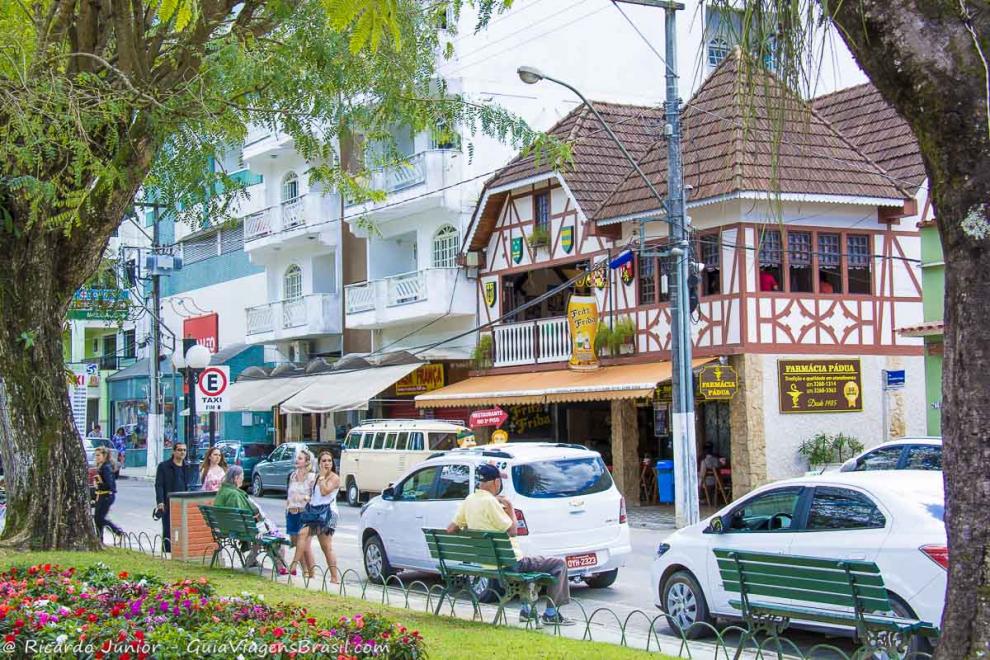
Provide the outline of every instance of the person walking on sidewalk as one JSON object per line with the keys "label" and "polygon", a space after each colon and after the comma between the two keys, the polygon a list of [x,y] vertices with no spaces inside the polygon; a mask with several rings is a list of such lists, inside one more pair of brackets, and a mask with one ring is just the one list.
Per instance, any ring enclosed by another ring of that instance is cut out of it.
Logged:
{"label": "person walking on sidewalk", "polygon": [[112,533],[118,537],[123,535],[124,531],[107,517],[110,509],[115,500],[116,490],[116,481],[109,452],[106,447],[97,447],[94,452],[94,457],[97,473],[95,477],[96,499],[94,518],[98,535],[102,543],[104,527],[109,527]]}
{"label": "person walking on sidewalk", "polygon": [[200,480],[203,491],[214,492],[218,491],[228,470],[228,466],[222,452],[218,447],[215,446],[208,449],[201,465],[201,476]]}
{"label": "person walking on sidewalk", "polygon": [[159,463],[156,474],[155,485],[157,508],[157,514],[161,516],[163,535],[163,546],[164,552],[171,552],[171,540],[169,498],[172,493],[188,491],[190,486],[188,478],[186,458],[187,448],[185,443],[177,443],[173,448],[172,458]]}
{"label": "person walking on sidewalk", "polygon": [[295,556],[292,562],[300,564],[303,574],[310,578],[314,577],[315,561],[312,553],[311,542],[303,546],[299,543],[299,535],[302,529],[302,513],[311,498],[315,487],[316,475],[312,469],[313,458],[312,453],[305,449],[301,449],[295,455],[295,468],[289,477],[286,504],[286,531],[296,549]]}
{"label": "person walking on sidewalk", "polygon": [[[464,529],[483,531],[506,532],[509,536],[517,561],[513,570],[519,572],[539,572],[552,574],[555,579],[554,584],[546,586],[550,603],[542,616],[543,623],[554,625],[572,625],[574,621],[565,617],[558,611],[559,607],[569,602],[569,581],[566,563],[560,558],[539,556],[523,557],[516,541],[517,519],[513,505],[508,499],[500,495],[502,488],[502,474],[495,465],[484,464],[477,467],[475,472],[479,483],[474,492],[461,502],[453,520],[445,531],[452,534]],[[524,606],[520,612],[520,621],[536,618],[537,613]]]}
{"label": "person walking on sidewalk", "polygon": [[340,582],[339,573],[332,543],[332,539],[338,519],[338,514],[336,501],[340,483],[339,476],[332,471],[334,464],[332,454],[327,450],[319,455],[319,471],[312,489],[310,498],[301,515],[302,528],[300,530],[293,563],[302,562],[302,554],[310,547],[312,536],[317,537],[329,568],[332,583],[336,584]]}

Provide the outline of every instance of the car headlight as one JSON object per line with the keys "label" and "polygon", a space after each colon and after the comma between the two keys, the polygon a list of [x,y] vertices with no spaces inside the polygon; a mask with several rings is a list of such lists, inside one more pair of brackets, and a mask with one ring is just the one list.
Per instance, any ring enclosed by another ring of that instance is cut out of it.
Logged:
{"label": "car headlight", "polygon": [[669,551],[671,546],[667,543],[662,543],[658,545],[656,554],[657,558],[662,557],[665,553]]}
{"label": "car headlight", "polygon": [[366,511],[369,507],[371,503],[371,500],[367,501],[364,505],[363,504],[360,510],[360,516],[363,516]]}

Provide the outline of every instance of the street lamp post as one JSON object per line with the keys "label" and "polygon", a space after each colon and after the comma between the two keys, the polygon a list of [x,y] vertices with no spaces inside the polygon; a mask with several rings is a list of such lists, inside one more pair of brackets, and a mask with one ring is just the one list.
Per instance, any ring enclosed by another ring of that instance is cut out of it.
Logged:
{"label": "street lamp post", "polygon": [[549,76],[534,67],[520,66],[516,72],[524,83],[533,84],[546,80],[564,87],[577,95],[592,113],[651,192],[662,204],[670,229],[673,283],[671,290],[671,334],[674,454],[676,475],[675,484],[675,517],[678,528],[693,524],[700,520],[693,392],[692,343],[690,324],[689,268],[690,252],[684,191],[681,150],[680,105],[676,67],[676,11],[685,8],[682,4],[665,0],[617,0],[665,9],[666,65],[666,130],[668,153],[668,194],[666,198],[661,195],[601,115],[579,90],[567,83]]}
{"label": "street lamp post", "polygon": [[177,350],[172,357],[172,362],[175,369],[183,373],[186,386],[186,405],[187,409],[186,430],[186,437],[189,459],[192,464],[197,460],[196,415],[196,394],[197,378],[200,371],[209,365],[211,357],[210,351],[205,346],[195,343],[195,340],[184,339],[182,349]]}

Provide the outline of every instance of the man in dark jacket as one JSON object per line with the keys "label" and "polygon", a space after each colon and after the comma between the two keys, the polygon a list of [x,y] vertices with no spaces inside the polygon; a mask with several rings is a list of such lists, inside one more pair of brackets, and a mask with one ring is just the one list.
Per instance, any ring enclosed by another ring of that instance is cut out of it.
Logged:
{"label": "man in dark jacket", "polygon": [[155,484],[157,507],[161,515],[163,535],[164,552],[171,552],[171,541],[169,497],[171,493],[188,491],[191,485],[188,480],[188,476],[186,468],[186,457],[187,449],[185,443],[177,443],[173,448],[173,453],[171,459],[158,463]]}

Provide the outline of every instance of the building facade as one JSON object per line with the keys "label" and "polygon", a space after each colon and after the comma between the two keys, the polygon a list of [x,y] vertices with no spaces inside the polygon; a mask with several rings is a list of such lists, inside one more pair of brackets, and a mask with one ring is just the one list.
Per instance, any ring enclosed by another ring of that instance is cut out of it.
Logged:
{"label": "building facade", "polygon": [[[899,220],[912,212],[910,195],[832,125],[778,85],[737,53],[720,65],[683,109],[683,158],[692,227],[691,261],[697,264],[697,302],[691,324],[697,372],[712,366],[735,384],[731,397],[695,395],[699,456],[706,446],[729,465],[724,488],[737,496],[767,481],[795,475],[808,468],[799,444],[820,433],[852,435],[869,446],[882,441],[881,369],[905,369],[908,386],[890,398],[893,433],[921,433],[923,421],[907,413],[924,405],[924,369],[921,340],[898,334],[897,328],[922,320],[918,229]],[[476,287],[484,355],[469,380],[417,397],[417,405],[438,414],[449,406],[504,407],[510,440],[538,439],[581,443],[602,451],[626,500],[638,503],[653,460],[673,457],[669,420],[670,322],[666,247],[668,230],[657,201],[602,131],[591,113],[582,107],[564,118],[551,132],[575,145],[572,167],[555,172],[531,157],[518,157],[488,182],[464,241],[463,250],[481,265]],[[662,195],[666,186],[666,145],[656,108],[596,103],[598,109]],[[595,300],[602,341],[590,340],[604,355],[597,370],[579,373],[568,369],[576,338],[568,318],[573,295]],[[779,95],[765,102],[740,92],[743,78],[752,75]],[[788,108],[776,125],[767,108],[776,101]],[[614,258],[631,246],[637,257],[624,263]],[[779,146],[779,170],[772,159],[774,140]]]}

